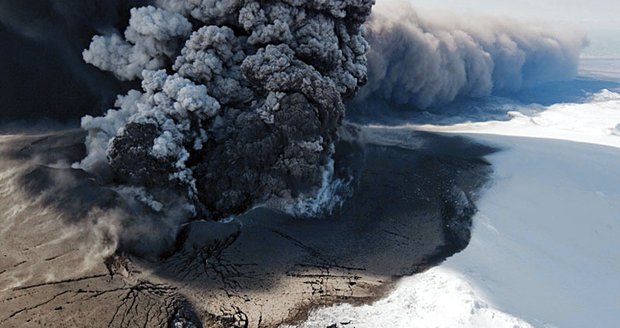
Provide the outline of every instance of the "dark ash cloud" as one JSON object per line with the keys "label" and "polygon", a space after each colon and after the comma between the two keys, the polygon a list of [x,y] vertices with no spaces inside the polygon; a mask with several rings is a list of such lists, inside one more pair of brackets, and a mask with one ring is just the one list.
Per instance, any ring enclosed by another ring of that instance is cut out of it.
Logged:
{"label": "dark ash cloud", "polygon": [[334,145],[345,111],[343,99],[352,95],[366,80],[366,55],[368,45],[361,33],[361,26],[370,14],[374,0],[300,1],[295,0],[275,1],[178,1],[159,1],[159,6],[132,8],[127,29],[95,36],[83,55],[85,61],[124,80],[141,81],[141,90],[133,90],[118,99],[114,108],[102,117],[84,117],[81,125],[90,132],[87,141],[88,157],[81,162],[81,168],[92,171],[110,169],[118,182],[153,190],[160,188],[176,190],[185,195],[198,214],[215,219],[243,212],[258,204],[273,199],[292,200],[324,190],[325,172],[331,172]]}

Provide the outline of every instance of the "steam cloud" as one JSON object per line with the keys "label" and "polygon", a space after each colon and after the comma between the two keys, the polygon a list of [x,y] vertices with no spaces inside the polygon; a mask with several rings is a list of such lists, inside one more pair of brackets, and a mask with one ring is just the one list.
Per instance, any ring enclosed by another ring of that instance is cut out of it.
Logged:
{"label": "steam cloud", "polygon": [[357,98],[358,105],[371,98],[381,98],[396,105],[411,105],[419,109],[447,104],[459,97],[483,97],[495,93],[509,93],[544,82],[570,79],[576,74],[580,52],[587,42],[582,34],[571,32],[561,32],[517,22],[486,17],[462,17],[446,14],[436,14],[421,18],[410,5],[401,1],[378,1],[368,22],[366,35],[371,47],[368,56],[368,67],[369,83],[360,92]]}
{"label": "steam cloud", "polygon": [[366,54],[368,46],[360,30],[370,13],[374,0],[301,1],[297,0],[269,1],[161,0],[157,7],[149,6],[132,9],[129,24],[123,35],[116,33],[95,37],[83,55],[85,61],[124,80],[141,80],[142,91],[133,90],[118,99],[114,108],[101,117],[84,116],[81,126],[88,130],[87,145],[89,153],[80,166],[90,171],[111,169],[116,179],[126,184],[148,188],[156,196],[147,203],[158,203],[157,190],[177,189],[204,216],[218,218],[245,211],[256,204],[273,198],[288,199],[318,191],[329,167],[335,139],[344,114],[343,98],[350,96],[366,81]]}

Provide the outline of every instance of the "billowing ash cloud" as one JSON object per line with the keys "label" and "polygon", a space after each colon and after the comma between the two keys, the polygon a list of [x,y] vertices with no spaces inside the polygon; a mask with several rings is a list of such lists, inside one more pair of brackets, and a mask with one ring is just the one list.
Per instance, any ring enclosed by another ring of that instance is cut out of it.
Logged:
{"label": "billowing ash cloud", "polygon": [[152,193],[149,203],[161,202],[157,193],[175,190],[184,195],[197,213],[216,218],[243,212],[259,203],[271,200],[302,199],[322,190],[331,190],[326,183],[338,129],[344,117],[344,100],[353,96],[368,81],[352,105],[378,100],[422,109],[448,103],[459,97],[477,97],[514,91],[541,82],[569,78],[576,73],[579,53],[585,42],[581,35],[562,33],[504,20],[435,16],[431,20],[420,18],[410,6],[382,0],[370,16],[373,0],[158,0],[152,5],[131,9],[128,25],[117,31],[94,37],[83,55],[85,61],[124,80],[141,82],[141,88],[118,97],[114,108],[101,117],[83,117],[82,126],[89,131],[87,146],[89,153],[80,166],[91,171],[110,171],[117,181],[135,187],[144,187]]}
{"label": "billowing ash cloud", "polygon": [[451,102],[458,97],[481,97],[496,93],[510,93],[542,82],[569,79],[577,73],[579,53],[587,41],[582,34],[571,32],[561,32],[508,20],[485,17],[467,17],[443,14],[437,14],[420,17],[411,6],[402,1],[378,1],[368,22],[366,35],[371,47],[368,57],[368,67],[369,83],[360,92],[357,100],[360,104],[369,99],[381,98],[393,104],[406,105],[422,109]]}
{"label": "billowing ash cloud", "polygon": [[157,69],[162,68],[175,57],[181,41],[188,37],[192,30],[192,25],[184,16],[147,5],[146,7],[131,9],[131,17],[123,38],[117,34],[112,34],[108,36],[95,36],[90,44],[90,48],[83,53],[84,60],[103,70],[113,72],[119,79],[132,80],[140,77],[143,70],[148,69]]}
{"label": "billowing ash cloud", "polygon": [[89,153],[80,166],[90,171],[110,169],[119,182],[148,188],[157,199],[157,190],[177,189],[204,215],[215,218],[242,212],[259,203],[273,198],[288,199],[314,192],[325,179],[323,174],[329,167],[335,139],[344,114],[343,98],[350,96],[366,81],[366,53],[369,47],[361,33],[361,26],[369,16],[374,0],[260,0],[231,0],[227,1],[199,0],[161,0],[157,5],[132,9],[129,25],[124,32],[95,36],[83,56],[86,61],[124,80],[141,80],[142,90],[133,90],[118,99],[114,108],[102,117],[84,117],[81,125],[89,131],[87,146]]}

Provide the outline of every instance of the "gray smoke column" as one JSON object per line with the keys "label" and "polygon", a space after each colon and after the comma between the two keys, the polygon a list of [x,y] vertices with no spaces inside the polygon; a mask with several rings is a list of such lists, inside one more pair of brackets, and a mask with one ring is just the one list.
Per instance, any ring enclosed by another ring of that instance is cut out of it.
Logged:
{"label": "gray smoke column", "polygon": [[361,27],[370,14],[374,0],[271,0],[265,1],[161,0],[156,5],[132,9],[129,24],[125,31],[94,37],[89,48],[82,53],[85,61],[101,69],[112,72],[119,80],[141,80],[142,90],[133,90],[118,99],[114,108],[101,117],[85,116],[81,126],[88,130],[87,145],[89,154],[78,166],[91,171],[111,171],[117,182],[149,190],[148,204],[166,205],[157,197],[175,190],[186,198],[197,213],[215,219],[242,212],[269,199],[290,199],[318,192],[329,170],[338,128],[344,116],[343,99],[353,95],[366,80],[366,56],[368,45],[361,33]]}
{"label": "gray smoke column", "polygon": [[403,1],[382,0],[374,7],[365,34],[372,48],[368,54],[368,71],[369,83],[360,92],[356,99],[360,104],[371,98],[380,98],[394,104],[402,105],[406,104],[421,109],[449,103],[459,97],[481,97],[496,93],[509,93],[544,82],[570,79],[576,75],[580,52],[587,42],[583,34],[572,31],[562,31],[504,19],[440,13],[435,13],[421,17],[410,5]]}

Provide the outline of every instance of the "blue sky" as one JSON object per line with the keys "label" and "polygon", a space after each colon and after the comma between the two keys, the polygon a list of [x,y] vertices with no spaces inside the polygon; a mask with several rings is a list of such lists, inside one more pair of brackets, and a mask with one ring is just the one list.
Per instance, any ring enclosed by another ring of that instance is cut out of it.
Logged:
{"label": "blue sky", "polygon": [[568,24],[579,28],[587,33],[591,41],[591,46],[584,52],[585,56],[611,57],[620,57],[620,0],[521,0],[517,1],[495,0],[410,0],[415,6],[421,9],[438,9],[498,16],[507,16],[520,19],[543,21],[547,23],[554,22],[561,24]]}

